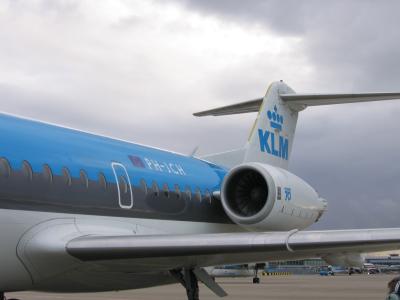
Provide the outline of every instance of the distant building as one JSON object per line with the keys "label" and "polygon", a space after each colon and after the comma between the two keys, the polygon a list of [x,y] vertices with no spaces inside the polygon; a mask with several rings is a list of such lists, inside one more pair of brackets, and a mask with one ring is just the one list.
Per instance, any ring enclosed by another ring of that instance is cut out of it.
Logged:
{"label": "distant building", "polygon": [[400,266],[400,256],[397,254],[393,254],[392,252],[392,255],[379,256],[375,255],[374,256],[370,255],[365,258],[365,262],[368,263],[370,263],[379,266]]}
{"label": "distant building", "polygon": [[270,262],[267,264],[266,271],[271,273],[276,272],[288,272],[294,274],[312,274],[319,273],[320,268],[328,265],[323,259],[319,258],[311,258],[309,259],[298,260],[292,261],[282,261]]}

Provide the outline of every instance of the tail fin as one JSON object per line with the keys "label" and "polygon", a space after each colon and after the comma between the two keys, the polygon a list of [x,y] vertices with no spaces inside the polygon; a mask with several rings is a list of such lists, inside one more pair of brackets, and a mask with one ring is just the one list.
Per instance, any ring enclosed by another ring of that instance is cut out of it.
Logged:
{"label": "tail fin", "polygon": [[193,114],[196,116],[207,116],[211,115],[215,116],[253,112],[259,111],[256,120],[252,128],[247,142],[244,148],[217,154],[209,155],[202,158],[215,163],[223,165],[229,168],[243,162],[261,162],[284,168],[288,167],[291,152],[295,133],[298,116],[298,112],[309,106],[337,104],[383,100],[400,99],[400,93],[374,93],[352,94],[297,94],[286,84],[281,81],[272,83],[269,87],[265,96],[261,98],[237,104],[201,112]]}
{"label": "tail fin", "polygon": [[243,162],[261,162],[280,167],[287,168],[293,143],[298,116],[298,112],[292,109],[282,101],[279,94],[294,94],[293,90],[283,82],[274,82],[269,87],[263,100],[256,119],[249,136],[248,141],[245,147],[245,154]]}

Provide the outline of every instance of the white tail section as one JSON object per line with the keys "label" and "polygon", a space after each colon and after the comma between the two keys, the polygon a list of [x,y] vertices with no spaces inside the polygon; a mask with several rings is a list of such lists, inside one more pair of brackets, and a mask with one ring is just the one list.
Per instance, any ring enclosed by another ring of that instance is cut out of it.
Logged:
{"label": "white tail section", "polygon": [[280,94],[294,94],[293,90],[283,82],[274,82],[269,87],[260,107],[256,120],[252,129],[247,143],[245,147],[245,151],[244,162],[261,162],[287,169],[290,158],[295,132],[298,116],[298,112],[292,109],[280,98]]}

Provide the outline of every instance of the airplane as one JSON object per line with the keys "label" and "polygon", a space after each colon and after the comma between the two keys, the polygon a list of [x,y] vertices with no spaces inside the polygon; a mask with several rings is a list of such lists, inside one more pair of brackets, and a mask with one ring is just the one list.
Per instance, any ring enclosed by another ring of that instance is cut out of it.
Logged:
{"label": "airplane", "polygon": [[26,290],[67,293],[112,291],[143,288],[174,283],[181,283],[189,300],[199,299],[199,280],[220,297],[227,293],[203,269],[209,266],[322,257],[331,265],[355,265],[360,262],[360,253],[396,249],[400,248],[400,228],[351,230],[305,231],[307,227],[318,221],[326,210],[327,202],[309,184],[289,171],[288,167],[299,112],[309,106],[395,99],[400,99],[400,93],[338,94],[297,94],[283,81],[271,83],[264,97],[249,101],[196,113],[195,116],[216,116],[254,112],[258,114],[245,146],[240,149],[202,157],[183,155],[77,130],[6,114],[0,114],[0,299],[5,299],[5,293]]}

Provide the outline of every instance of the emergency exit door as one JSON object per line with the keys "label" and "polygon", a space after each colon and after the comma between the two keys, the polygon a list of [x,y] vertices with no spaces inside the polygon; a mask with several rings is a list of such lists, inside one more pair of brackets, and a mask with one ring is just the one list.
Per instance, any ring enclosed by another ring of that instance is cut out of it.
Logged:
{"label": "emergency exit door", "polygon": [[125,167],[122,163],[112,162],[111,167],[112,165],[113,173],[114,173],[117,185],[118,197],[119,206],[122,208],[127,209],[131,209],[133,206],[133,196],[131,184],[129,176]]}

